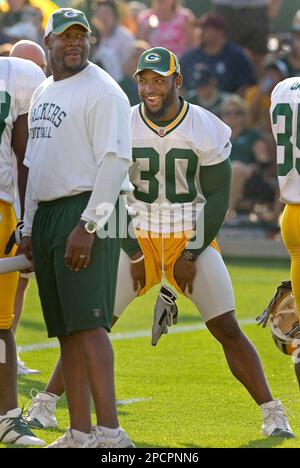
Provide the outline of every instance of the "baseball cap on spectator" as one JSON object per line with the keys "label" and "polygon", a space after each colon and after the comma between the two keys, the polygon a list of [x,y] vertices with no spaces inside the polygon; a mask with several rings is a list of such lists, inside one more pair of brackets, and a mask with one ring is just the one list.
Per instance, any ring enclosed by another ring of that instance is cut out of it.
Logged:
{"label": "baseball cap on spectator", "polygon": [[199,23],[202,28],[209,27],[220,30],[222,30],[226,32],[228,28],[228,24],[226,20],[226,19],[221,16],[214,13],[209,13],[204,15],[199,19]]}
{"label": "baseball cap on spectator", "polygon": [[79,25],[86,29],[89,32],[91,32],[90,26],[85,14],[81,11],[75,9],[69,8],[63,8],[55,11],[50,17],[47,24],[45,31],[45,38],[51,33],[60,34],[70,27],[74,25]]}
{"label": "baseball cap on spectator", "polygon": [[269,60],[265,62],[264,67],[266,69],[274,69],[278,71],[282,76],[283,78],[287,78],[289,75],[289,71],[287,66],[286,63],[279,59],[269,59]]}

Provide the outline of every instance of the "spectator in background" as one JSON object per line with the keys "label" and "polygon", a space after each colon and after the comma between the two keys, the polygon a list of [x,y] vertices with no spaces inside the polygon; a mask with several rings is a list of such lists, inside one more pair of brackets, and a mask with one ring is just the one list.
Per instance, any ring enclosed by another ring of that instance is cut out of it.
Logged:
{"label": "spectator in background", "polygon": [[[92,62],[99,66],[101,68],[106,71],[112,76],[122,76],[122,69],[114,54],[112,55],[110,51],[106,48],[102,48],[101,53],[96,56],[91,51],[91,56],[93,56]],[[94,50],[100,49],[101,41],[100,30],[95,31],[91,26],[92,32],[91,40],[94,38],[96,42]],[[92,51],[92,46],[91,49]]]}
{"label": "spectator in background", "polygon": [[225,92],[243,94],[248,86],[255,84],[254,70],[251,63],[242,49],[238,46],[228,42],[227,35],[227,23],[222,17],[212,13],[204,16],[200,19],[200,24],[202,28],[201,41],[200,47],[192,49],[184,54],[181,61],[185,87],[188,91],[195,89],[195,85],[200,76],[203,69],[209,68],[214,74],[217,80],[219,89]]}
{"label": "spectator in background", "polygon": [[0,10],[0,25],[3,27],[10,27],[21,21],[22,16],[24,7],[29,4],[29,0],[8,0],[9,11]]}
{"label": "spectator in background", "polygon": [[[93,57],[93,61],[97,63],[100,61],[103,65],[106,71],[118,82],[123,79],[123,67],[133,44],[134,40],[134,35],[125,27],[119,24],[119,13],[116,2],[112,0],[98,0],[93,20],[94,25],[99,29],[101,39]],[[110,56],[110,61],[106,60],[108,56]]]}
{"label": "spectator in background", "polygon": [[114,0],[116,3],[119,14],[119,16],[120,24],[124,26],[129,30],[135,35],[136,33],[136,25],[132,18],[131,12],[130,12],[127,1],[125,0]]}
{"label": "spectator in background", "polygon": [[267,45],[269,29],[269,19],[276,16],[280,8],[282,0],[211,0],[215,7],[216,13],[224,17],[228,24],[228,36],[230,41],[235,43],[246,49],[249,53],[255,67],[258,72],[267,51]]}
{"label": "spectator in background", "polygon": [[150,47],[148,43],[140,40],[136,40],[133,44],[130,52],[123,69],[124,77],[119,83],[119,84],[127,96],[130,102],[131,106],[137,105],[140,101],[138,90],[137,80],[133,76],[136,71],[139,59],[142,53],[149,49]]}
{"label": "spectator in background", "polygon": [[288,76],[291,77],[296,76],[300,76],[300,10],[298,10],[294,17],[291,28],[291,40],[290,51],[279,57],[286,65],[288,69]]}
{"label": "spectator in background", "polygon": [[279,82],[288,77],[288,67],[283,61],[278,59],[268,58],[264,63],[260,81],[255,85],[248,88],[245,94],[244,98],[250,114],[250,125],[257,128],[261,131],[271,133],[271,128],[270,124],[269,111],[271,103],[271,94],[274,88]]}
{"label": "spectator in background", "polygon": [[23,13],[24,6],[28,4],[28,0],[8,0],[8,11],[2,7],[1,2],[0,3],[0,39],[2,44],[6,42],[6,43],[13,42],[13,37],[9,33],[9,29],[17,23],[21,22],[21,20]]}
{"label": "spectator in background", "polygon": [[6,0],[6,2],[0,2],[0,25],[8,26],[12,26],[17,23],[21,21],[23,11],[26,6],[31,6],[40,10],[43,18],[43,28],[47,22],[50,15],[58,8],[56,4],[51,0]]}
{"label": "spectator in background", "polygon": [[[270,158],[267,147],[261,134],[256,130],[248,126],[248,114],[247,109],[243,100],[240,96],[232,96],[226,100],[221,109],[221,119],[232,129],[231,143],[232,141],[232,149],[230,157],[232,162],[232,179],[231,192],[227,220],[234,218],[238,209],[240,208],[245,199],[250,200],[250,208],[254,202],[272,202],[274,195],[273,184],[269,182],[268,178],[264,171],[270,164]],[[251,186],[251,190],[247,189]]]}
{"label": "spectator in background", "polygon": [[195,17],[191,10],[184,8],[180,6],[180,0],[151,0],[151,8],[142,13],[138,19],[138,30],[137,37],[148,42],[153,47],[159,46],[164,47],[170,50],[180,57],[188,49],[196,45],[195,24]]}
{"label": "spectator in background", "polygon": [[203,69],[198,79],[195,84],[196,88],[189,93],[188,97],[188,101],[193,104],[196,104],[208,110],[213,113],[219,117],[220,115],[220,109],[224,102],[231,94],[218,90],[217,81],[213,73],[208,69]]}
{"label": "spectator in background", "polygon": [[[108,0],[115,4],[118,14],[119,24],[124,26],[128,29],[135,34],[136,28],[130,12],[129,7],[127,0]],[[67,3],[67,7],[71,7],[79,10],[84,12],[88,16],[92,16],[93,12],[97,9],[98,0],[65,0],[65,3]],[[61,4],[63,0],[59,0],[59,4]],[[93,25],[91,25],[92,32],[93,34]],[[145,5],[145,9],[147,8]]]}
{"label": "spectator in background", "polygon": [[11,37],[15,39],[28,39],[38,43],[42,45],[44,32],[42,25],[43,20],[43,16],[40,10],[29,5],[27,5],[23,8],[21,16],[20,21],[12,26],[4,28],[4,32],[6,32]]}
{"label": "spectator in background", "polygon": [[147,6],[143,2],[137,1],[130,1],[128,4],[128,9],[133,27],[132,33],[137,34],[138,26],[138,18],[140,14],[146,10],[147,10]]}

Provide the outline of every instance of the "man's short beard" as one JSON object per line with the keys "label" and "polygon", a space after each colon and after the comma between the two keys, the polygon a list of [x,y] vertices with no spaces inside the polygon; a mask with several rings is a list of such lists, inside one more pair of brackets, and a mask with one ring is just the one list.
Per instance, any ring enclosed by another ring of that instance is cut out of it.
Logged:
{"label": "man's short beard", "polygon": [[176,93],[175,92],[176,88],[175,84],[175,80],[174,79],[172,86],[172,87],[169,93],[164,99],[161,107],[158,111],[154,112],[151,111],[148,107],[145,101],[146,100],[143,100],[144,108],[145,108],[145,112],[147,116],[150,120],[158,120],[162,118],[166,115],[169,108],[173,103],[176,97]]}
{"label": "man's short beard", "polygon": [[64,60],[64,69],[68,72],[79,72],[84,68],[86,64],[86,59],[85,61],[83,57],[79,64],[73,65],[66,65]]}

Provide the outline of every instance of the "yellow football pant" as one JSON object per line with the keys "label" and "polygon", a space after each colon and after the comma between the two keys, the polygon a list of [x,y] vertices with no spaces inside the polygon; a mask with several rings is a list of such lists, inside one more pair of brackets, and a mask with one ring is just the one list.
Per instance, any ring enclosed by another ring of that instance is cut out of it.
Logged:
{"label": "yellow football pant", "polygon": [[[14,315],[14,304],[19,278],[19,273],[12,273],[5,275],[0,275],[0,330],[9,330],[12,326]],[[15,255],[16,247],[14,247],[8,256],[4,254],[5,247],[12,233],[16,226],[16,219],[13,207],[5,202],[0,201],[0,258],[10,257]]]}
{"label": "yellow football pant", "polygon": [[294,295],[299,317],[300,320],[300,205],[286,205],[281,220],[281,227],[282,237],[285,245],[289,253],[291,260],[291,278],[293,294]]}
{"label": "yellow football pant", "polygon": [[[148,232],[140,230],[136,230],[136,236],[144,256],[146,279],[145,287],[139,291],[139,296],[143,295],[155,285],[161,283],[165,277],[170,284],[174,286],[179,293],[183,293],[182,292],[175,279],[173,273],[174,266],[177,259],[182,253],[190,239],[189,233],[179,233],[173,233],[161,234]],[[219,251],[218,243],[214,240],[211,245]]]}

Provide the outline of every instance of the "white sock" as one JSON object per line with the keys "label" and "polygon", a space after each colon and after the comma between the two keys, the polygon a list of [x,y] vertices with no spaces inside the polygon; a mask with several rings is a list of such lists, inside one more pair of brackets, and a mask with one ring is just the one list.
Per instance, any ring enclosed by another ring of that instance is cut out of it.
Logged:
{"label": "white sock", "polygon": [[72,435],[75,440],[75,441],[79,442],[84,441],[88,438],[90,434],[86,433],[73,429],[71,429],[71,431]]}
{"label": "white sock", "polygon": [[266,408],[271,408],[276,407],[281,405],[281,402],[278,400],[272,400],[268,402],[261,405],[260,406],[261,409]]}
{"label": "white sock", "polygon": [[99,427],[101,431],[105,436],[114,438],[118,436],[121,428],[119,427],[115,429],[107,428],[108,427],[99,426]]}
{"label": "white sock", "polygon": [[47,395],[48,395],[57,401],[60,399],[60,396],[57,395],[49,392],[39,392]]}
{"label": "white sock", "polygon": [[14,409],[9,411],[4,415],[0,416],[0,421],[4,420],[2,419],[12,418],[16,418],[21,414],[21,410],[20,408],[16,408]]}

